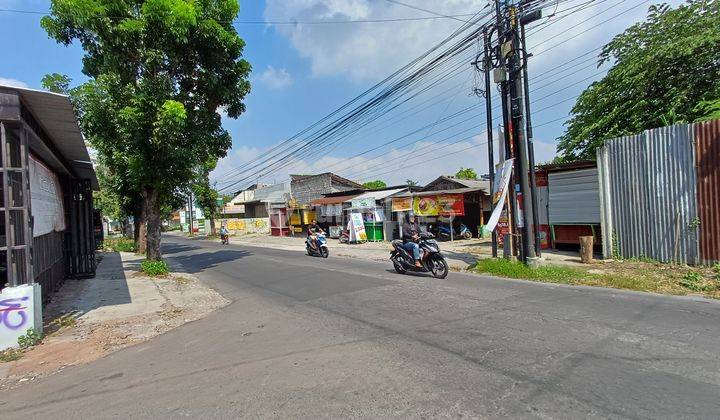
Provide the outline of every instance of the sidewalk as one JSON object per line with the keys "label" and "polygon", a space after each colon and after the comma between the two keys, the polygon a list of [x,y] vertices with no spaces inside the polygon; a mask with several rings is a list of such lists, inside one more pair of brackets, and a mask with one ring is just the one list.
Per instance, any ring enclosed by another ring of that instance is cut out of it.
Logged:
{"label": "sidewalk", "polygon": [[44,310],[45,338],[41,344],[25,351],[21,359],[12,362],[0,363],[0,387],[10,386],[60,371],[67,366],[85,363],[102,357],[114,351],[149,339],[183,324],[201,318],[230,302],[202,284],[194,276],[184,273],[174,273],[164,278],[149,278],[138,272],[143,257],[130,253],[109,253],[98,253],[100,260],[95,278],[82,280],[68,279]]}
{"label": "sidewalk", "polygon": [[[441,251],[452,270],[461,271],[465,270],[480,259],[490,258],[492,254],[490,239],[474,239],[439,242]],[[329,239],[328,244],[331,256],[365,259],[375,261],[387,261],[392,247],[391,242],[368,242],[357,244],[344,244],[335,239]],[[239,236],[231,236],[230,241],[235,244],[271,248],[292,251],[305,252],[305,235],[300,235],[293,237],[278,237],[262,234],[250,234]],[[542,263],[549,264],[557,264],[573,266],[581,266],[580,259],[577,253],[552,250],[544,250],[542,256]],[[196,235],[195,239],[206,239],[204,235]]]}

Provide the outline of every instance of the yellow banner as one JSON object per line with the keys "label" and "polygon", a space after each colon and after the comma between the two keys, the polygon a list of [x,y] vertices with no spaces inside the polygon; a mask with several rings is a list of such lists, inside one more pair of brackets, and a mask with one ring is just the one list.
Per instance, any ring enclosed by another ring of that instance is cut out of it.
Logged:
{"label": "yellow banner", "polygon": [[392,212],[409,211],[412,209],[412,204],[413,202],[412,197],[401,197],[397,198],[392,198]]}
{"label": "yellow banner", "polygon": [[439,214],[440,207],[437,201],[437,196],[424,196],[420,197],[415,197],[413,201],[413,211],[416,216],[438,216]]}

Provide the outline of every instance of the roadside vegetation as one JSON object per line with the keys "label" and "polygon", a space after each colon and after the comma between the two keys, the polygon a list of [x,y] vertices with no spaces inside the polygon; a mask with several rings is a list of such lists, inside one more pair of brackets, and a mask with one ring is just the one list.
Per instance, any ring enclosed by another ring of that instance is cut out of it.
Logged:
{"label": "roadside vegetation", "polygon": [[595,286],[676,295],[701,295],[706,297],[720,299],[720,263],[714,267],[692,267],[660,263],[646,260],[633,260],[609,262],[586,266],[577,266],[546,265],[535,268],[530,268],[521,263],[503,259],[482,259],[470,267],[470,271],[502,277],[561,284]]}
{"label": "roadside vegetation", "polygon": [[114,238],[106,238],[103,242],[103,246],[104,250],[114,252],[137,252],[138,248],[134,240],[129,238],[123,237],[116,237]]}
{"label": "roadside vegetation", "polygon": [[151,277],[166,276],[169,272],[169,267],[165,261],[146,260],[141,263],[141,271],[145,274]]}

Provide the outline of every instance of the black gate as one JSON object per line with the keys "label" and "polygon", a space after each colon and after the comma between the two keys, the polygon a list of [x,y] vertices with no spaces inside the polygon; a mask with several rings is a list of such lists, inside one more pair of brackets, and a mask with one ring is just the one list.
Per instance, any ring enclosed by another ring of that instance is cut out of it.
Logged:
{"label": "black gate", "polygon": [[74,278],[83,278],[94,277],[96,268],[95,249],[92,188],[90,180],[69,180],[69,194],[66,194],[66,207],[68,215],[69,227],[66,233],[66,246],[67,276]]}

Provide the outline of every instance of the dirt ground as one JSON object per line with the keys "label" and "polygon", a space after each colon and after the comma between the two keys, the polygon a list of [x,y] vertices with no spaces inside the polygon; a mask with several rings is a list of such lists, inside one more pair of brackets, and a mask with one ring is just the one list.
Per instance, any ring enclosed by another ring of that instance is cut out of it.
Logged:
{"label": "dirt ground", "polygon": [[[163,278],[149,278],[137,272],[130,272],[128,283],[147,282],[158,291],[153,294],[145,294],[134,300],[147,299],[157,301],[153,311],[129,316],[85,316],[77,310],[78,304],[62,295],[75,293],[84,287],[72,283],[84,280],[68,280],[54,300],[45,310],[45,337],[41,344],[25,350],[19,360],[0,363],[0,388],[12,388],[22,383],[58,372],[69,366],[86,363],[105,356],[117,350],[149,339],[186,323],[199,319],[229,303],[227,299],[202,284],[193,275],[176,273]],[[95,281],[104,281],[96,277]]]}

